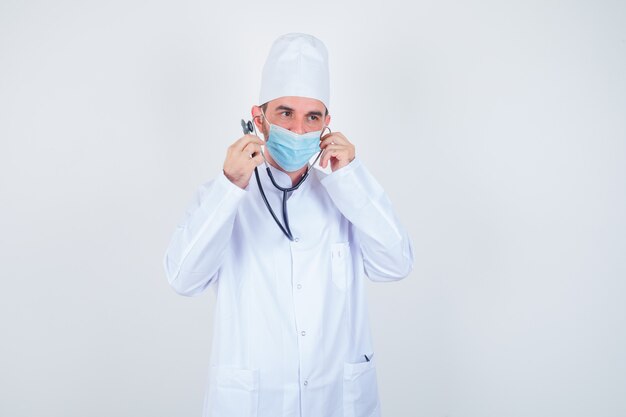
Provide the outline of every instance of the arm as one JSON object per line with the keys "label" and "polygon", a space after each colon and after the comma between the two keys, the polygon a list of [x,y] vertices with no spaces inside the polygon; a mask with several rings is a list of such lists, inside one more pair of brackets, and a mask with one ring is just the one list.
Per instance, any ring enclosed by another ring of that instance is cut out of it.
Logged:
{"label": "arm", "polygon": [[216,179],[206,183],[199,187],[194,199],[187,209],[183,219],[177,226],[164,256],[163,263],[169,283],[178,294],[189,296],[198,295],[207,288],[210,283],[216,279],[225,251],[229,244],[238,206],[246,191],[233,184],[222,174]]}
{"label": "arm", "polygon": [[389,281],[402,279],[410,273],[413,267],[414,256],[411,241],[406,231],[397,218],[389,199],[380,185],[358,159],[354,159],[352,162],[320,180],[341,213],[353,224],[361,246],[366,274],[373,281]]}
{"label": "arm", "polygon": [[197,192],[194,201],[190,204],[182,221],[178,224],[165,255],[163,262],[169,283],[180,295],[193,296],[202,292],[216,279],[225,253],[230,241],[238,206],[246,191],[252,172],[263,160],[260,154],[261,139],[253,135],[245,135],[228,147],[222,175],[216,179],[201,186]]}

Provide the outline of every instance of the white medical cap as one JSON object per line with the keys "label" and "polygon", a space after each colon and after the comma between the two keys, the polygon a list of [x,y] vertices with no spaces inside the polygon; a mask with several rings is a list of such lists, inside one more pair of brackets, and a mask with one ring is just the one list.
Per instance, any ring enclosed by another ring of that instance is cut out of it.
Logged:
{"label": "white medical cap", "polygon": [[320,100],[328,109],[330,96],[328,54],[326,47],[320,40],[311,35],[299,33],[290,33],[280,37],[273,43],[263,69],[259,101],[260,105],[282,96],[295,96],[312,98]]}

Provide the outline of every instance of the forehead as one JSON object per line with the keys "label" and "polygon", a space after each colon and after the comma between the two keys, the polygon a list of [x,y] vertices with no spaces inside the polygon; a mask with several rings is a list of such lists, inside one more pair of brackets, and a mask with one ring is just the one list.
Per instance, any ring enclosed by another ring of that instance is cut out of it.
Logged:
{"label": "forehead", "polygon": [[268,110],[271,111],[276,109],[279,107],[284,108],[286,107],[292,109],[296,112],[301,112],[305,113],[313,111],[321,112],[325,112],[325,105],[320,101],[316,99],[305,97],[287,96],[275,99],[268,102]]}

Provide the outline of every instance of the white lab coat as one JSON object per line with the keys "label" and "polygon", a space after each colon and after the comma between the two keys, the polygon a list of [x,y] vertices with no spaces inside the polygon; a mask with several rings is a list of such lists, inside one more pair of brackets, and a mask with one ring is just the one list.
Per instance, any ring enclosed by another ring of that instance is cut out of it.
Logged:
{"label": "white lab coat", "polygon": [[[328,175],[316,167],[307,180],[288,197],[288,215],[295,241],[288,240],[275,223],[264,204],[253,175],[246,190],[239,188],[222,175],[200,187],[194,200],[176,229],[164,258],[164,264],[169,282],[178,293],[193,297],[210,286],[216,291],[216,306],[208,385],[204,407],[204,417],[363,417],[380,416],[376,374],[376,359],[370,335],[364,283],[365,276],[374,281],[394,281],[407,276],[413,267],[413,252],[408,235],[397,219],[387,196],[358,158],[348,165]],[[281,220],[281,192],[273,187],[262,165],[259,170],[266,196]],[[289,176],[271,167],[275,180],[284,187],[291,184]]]}

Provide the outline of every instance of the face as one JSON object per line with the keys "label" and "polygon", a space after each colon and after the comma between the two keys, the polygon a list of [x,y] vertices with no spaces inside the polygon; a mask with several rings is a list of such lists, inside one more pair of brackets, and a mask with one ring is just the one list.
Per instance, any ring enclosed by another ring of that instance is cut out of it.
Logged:
{"label": "face", "polygon": [[330,123],[330,115],[325,115],[326,109],[324,104],[320,101],[316,99],[301,97],[290,96],[288,97],[283,97],[272,100],[268,103],[265,113],[267,120],[262,117],[262,107],[253,105],[252,112],[257,128],[267,137],[269,129],[268,121],[273,124],[277,125],[298,134],[303,134],[308,132],[321,130]]}

